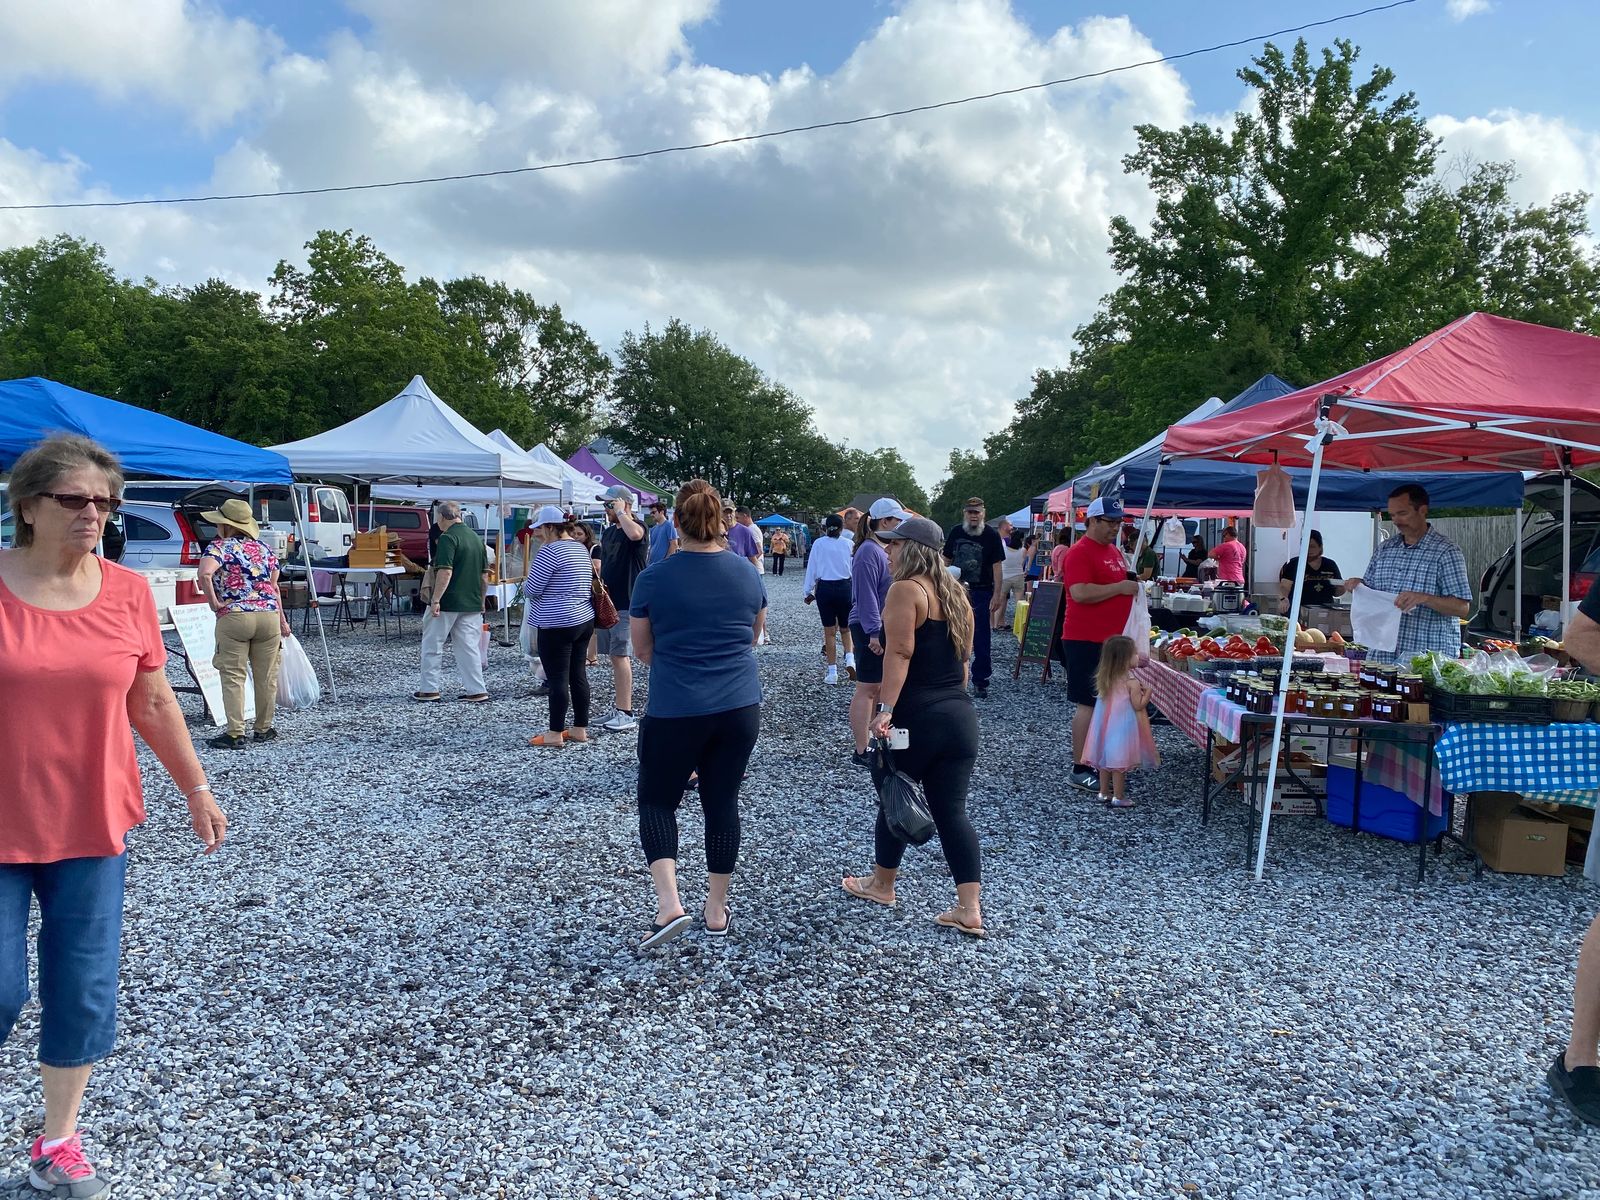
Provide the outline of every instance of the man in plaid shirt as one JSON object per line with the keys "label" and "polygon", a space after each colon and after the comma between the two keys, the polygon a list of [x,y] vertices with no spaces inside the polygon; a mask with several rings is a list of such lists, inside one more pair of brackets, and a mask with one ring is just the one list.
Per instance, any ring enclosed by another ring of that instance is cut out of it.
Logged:
{"label": "man in plaid shirt", "polygon": [[1398,534],[1379,545],[1362,578],[1344,581],[1346,592],[1363,585],[1381,591],[1397,593],[1396,606],[1402,610],[1397,644],[1394,652],[1372,651],[1369,656],[1373,661],[1403,663],[1420,652],[1437,650],[1456,657],[1460,649],[1460,627],[1457,621],[1468,617],[1472,595],[1463,551],[1432,528],[1428,521],[1429,496],[1418,484],[1404,484],[1389,496],[1387,507]]}

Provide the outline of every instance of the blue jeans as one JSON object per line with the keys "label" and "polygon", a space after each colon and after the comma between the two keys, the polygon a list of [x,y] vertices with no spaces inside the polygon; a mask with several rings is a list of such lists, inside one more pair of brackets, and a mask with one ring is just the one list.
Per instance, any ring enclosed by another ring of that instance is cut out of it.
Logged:
{"label": "blue jeans", "polygon": [[972,682],[977,687],[987,686],[992,677],[990,607],[994,597],[993,587],[981,589],[975,588],[969,589],[969,597],[973,611],[974,624]]}
{"label": "blue jeans", "polygon": [[37,897],[42,918],[37,944],[41,1031],[38,1058],[43,1065],[59,1068],[81,1067],[106,1057],[114,1048],[126,853],[111,857],[87,857],[40,864],[0,864],[0,1045],[6,1041],[28,996],[27,930],[31,899]]}

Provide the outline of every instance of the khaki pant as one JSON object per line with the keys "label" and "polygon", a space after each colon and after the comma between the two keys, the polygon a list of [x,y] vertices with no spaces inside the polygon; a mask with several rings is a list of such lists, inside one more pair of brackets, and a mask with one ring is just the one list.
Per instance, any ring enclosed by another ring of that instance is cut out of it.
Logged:
{"label": "khaki pant", "polygon": [[220,675],[228,735],[236,737],[244,736],[244,691],[248,668],[253,675],[255,702],[255,731],[264,733],[273,727],[281,642],[281,618],[278,612],[253,612],[249,613],[225,613],[218,616],[215,635],[217,647],[213,662]]}

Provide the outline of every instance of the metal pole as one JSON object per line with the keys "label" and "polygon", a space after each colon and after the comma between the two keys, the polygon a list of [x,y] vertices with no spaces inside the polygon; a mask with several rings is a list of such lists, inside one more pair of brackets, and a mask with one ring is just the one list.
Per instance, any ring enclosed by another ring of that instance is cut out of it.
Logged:
{"label": "metal pole", "polygon": [[[1524,514],[1520,504],[1517,511],[1517,519],[1514,525],[1514,550],[1515,572],[1514,587],[1513,640],[1520,642],[1523,627],[1523,549]],[[1489,613],[1491,621],[1494,614]]]}
{"label": "metal pole", "polygon": [[1153,509],[1167,460],[1164,456],[1158,459],[1158,464],[1144,508],[1144,513],[1134,551],[1133,562],[1129,565],[1137,576],[1137,562],[1147,539],[1151,518],[1151,510]]}
{"label": "metal pole", "polygon": [[510,605],[501,594],[500,581],[506,570],[507,562],[505,555],[505,522],[502,478],[497,481],[497,491],[498,497],[495,514],[497,523],[499,548],[495,573],[497,602],[501,608],[503,619],[503,630],[502,645],[510,645],[509,618]]}
{"label": "metal pole", "polygon": [[295,524],[299,532],[307,586],[307,603],[313,608],[329,681],[330,696],[338,703],[337,688],[326,639],[326,634],[317,600],[317,596],[309,552],[310,540],[300,505],[297,485],[291,482],[289,489]]}
{"label": "metal pole", "polygon": [[1570,467],[1570,454],[1563,450],[1562,459],[1563,502],[1562,555],[1563,564],[1559,611],[1563,636],[1566,624],[1566,614],[1571,592],[1572,562],[1571,525],[1572,503],[1572,479]]}
{"label": "metal pole", "polygon": [[[1292,632],[1295,627],[1291,616],[1290,632],[1285,645],[1285,669],[1280,672],[1274,707],[1273,735],[1268,748],[1270,756],[1269,770],[1262,802],[1261,819],[1254,874],[1256,881],[1262,880],[1271,814],[1271,804],[1278,776],[1279,756],[1285,715],[1286,697],[1290,681],[1293,652]],[[1317,436],[1308,484],[1305,512],[1306,516],[1302,523],[1299,554],[1291,600],[1290,613],[1298,614],[1302,605],[1306,570],[1309,557],[1309,542],[1325,445],[1330,435],[1326,429],[1326,411],[1324,411],[1322,426]]]}

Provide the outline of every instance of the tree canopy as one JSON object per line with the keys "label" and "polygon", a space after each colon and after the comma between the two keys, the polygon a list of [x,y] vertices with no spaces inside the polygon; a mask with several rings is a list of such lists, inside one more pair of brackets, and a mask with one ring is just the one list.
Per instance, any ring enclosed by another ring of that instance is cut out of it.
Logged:
{"label": "tree canopy", "polygon": [[1197,122],[1172,131],[1141,125],[1124,169],[1147,177],[1157,205],[1147,230],[1122,216],[1112,220],[1110,255],[1121,282],[1076,334],[1076,348],[1065,368],[1039,371],[1008,426],[985,440],[982,453],[955,452],[935,499],[935,513],[949,520],[969,493],[1017,506],[1096,461],[1110,461],[1166,427],[1209,396],[1230,397],[1270,371],[1303,386],[1369,361],[1475,309],[1587,332],[1600,325],[1600,259],[1588,245],[1587,196],[1566,194],[1543,206],[1519,207],[1509,198],[1516,168],[1504,163],[1459,164],[1441,173],[1438,141],[1428,130],[1412,93],[1396,93],[1394,72],[1379,66],[1361,75],[1357,47],[1342,40],[1314,55],[1302,40],[1289,53],[1271,44],[1237,75],[1253,92],[1228,130]]}

